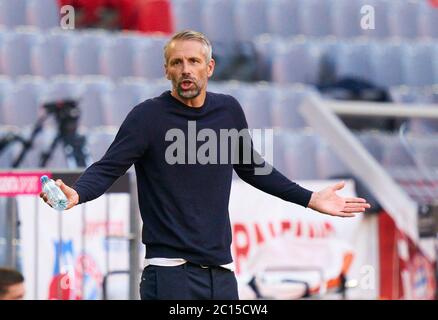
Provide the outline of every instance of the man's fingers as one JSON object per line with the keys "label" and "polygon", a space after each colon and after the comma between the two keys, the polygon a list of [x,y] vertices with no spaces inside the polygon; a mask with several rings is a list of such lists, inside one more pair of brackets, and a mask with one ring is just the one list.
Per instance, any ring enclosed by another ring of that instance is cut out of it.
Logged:
{"label": "man's fingers", "polygon": [[52,207],[52,205],[48,202],[48,198],[46,193],[45,192],[41,192],[39,195],[45,203]]}
{"label": "man's fingers", "polygon": [[356,215],[351,212],[342,211],[336,216],[343,217],[355,217]]}
{"label": "man's fingers", "polygon": [[368,204],[349,203],[347,203],[344,208],[345,209],[365,209],[370,208],[370,205]]}
{"label": "man's fingers", "polygon": [[361,198],[354,197],[352,198],[347,198],[344,200],[348,203],[366,203],[367,201],[365,199]]}
{"label": "man's fingers", "polygon": [[364,212],[365,210],[365,208],[344,208],[342,211],[342,212],[347,213],[357,213]]}

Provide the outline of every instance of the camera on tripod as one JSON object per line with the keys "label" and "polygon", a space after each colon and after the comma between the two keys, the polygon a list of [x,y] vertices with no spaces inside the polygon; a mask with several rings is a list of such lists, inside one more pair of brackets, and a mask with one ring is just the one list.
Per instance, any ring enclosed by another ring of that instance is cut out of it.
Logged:
{"label": "camera on tripod", "polygon": [[80,116],[80,109],[78,108],[78,104],[76,100],[62,100],[58,101],[46,103],[43,106],[47,114],[54,114],[55,118],[57,121],[60,132],[64,135],[74,134],[77,129]]}
{"label": "camera on tripod", "polygon": [[12,164],[13,169],[19,167],[22,161],[25,157],[27,153],[33,146],[35,137],[41,132],[45,120],[51,115],[53,115],[58,125],[58,133],[47,150],[41,153],[39,167],[45,167],[49,159],[53,154],[59,142],[61,142],[67,162],[68,168],[87,167],[91,162],[86,145],[86,138],[77,132],[79,120],[81,113],[76,100],[64,99],[43,104],[44,115],[39,118],[34,126],[29,139],[26,139],[14,133],[10,133],[0,140],[0,152],[4,149],[11,143],[15,141],[21,142],[23,146],[21,152]]}

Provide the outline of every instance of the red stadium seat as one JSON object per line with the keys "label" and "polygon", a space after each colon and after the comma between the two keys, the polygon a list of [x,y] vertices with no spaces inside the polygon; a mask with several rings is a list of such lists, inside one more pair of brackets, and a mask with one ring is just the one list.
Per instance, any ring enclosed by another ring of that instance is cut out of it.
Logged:
{"label": "red stadium seat", "polygon": [[161,32],[167,34],[171,34],[173,31],[173,22],[170,1],[164,0],[145,0],[140,4],[139,11],[138,30],[144,32],[148,33]]}
{"label": "red stadium seat", "polygon": [[94,25],[99,20],[98,13],[98,9],[103,6],[104,6],[107,0],[58,0],[58,2],[61,7],[65,5],[70,5],[79,10],[83,10],[83,17],[80,22],[76,21],[81,27],[85,25],[85,27]]}
{"label": "red stadium seat", "polygon": [[118,11],[119,17],[119,25],[121,29],[129,30],[133,30],[137,29],[138,23],[138,8],[142,0],[106,0],[106,6],[113,8]]}
{"label": "red stadium seat", "polygon": [[433,7],[437,7],[438,9],[438,0],[429,0],[429,2]]}

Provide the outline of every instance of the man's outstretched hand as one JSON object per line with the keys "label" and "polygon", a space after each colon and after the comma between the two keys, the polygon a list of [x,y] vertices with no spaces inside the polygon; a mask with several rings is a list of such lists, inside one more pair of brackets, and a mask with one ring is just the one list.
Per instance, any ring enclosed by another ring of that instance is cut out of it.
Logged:
{"label": "man's outstretched hand", "polygon": [[336,191],[341,190],[345,186],[345,182],[343,181],[334,185],[313,193],[309,202],[308,207],[312,209],[328,215],[343,217],[354,217],[355,213],[359,213],[364,212],[368,208],[370,208],[370,204],[367,203],[365,199],[361,198],[345,198],[340,196],[336,194]]}
{"label": "man's outstretched hand", "polygon": [[[67,210],[75,206],[79,201],[79,196],[77,192],[72,188],[66,185],[61,179],[57,179],[55,183],[56,183],[56,185],[60,187],[62,192],[66,195],[68,202],[68,204],[66,210]],[[49,202],[48,204],[48,199],[46,193],[42,192],[40,194],[40,198],[42,198],[47,204],[51,206]]]}

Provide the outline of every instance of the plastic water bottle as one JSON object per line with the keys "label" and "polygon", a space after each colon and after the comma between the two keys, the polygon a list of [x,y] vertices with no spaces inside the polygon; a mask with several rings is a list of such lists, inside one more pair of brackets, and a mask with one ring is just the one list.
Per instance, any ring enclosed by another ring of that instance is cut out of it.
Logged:
{"label": "plastic water bottle", "polygon": [[45,175],[43,176],[42,176],[40,180],[41,180],[43,192],[45,192],[48,198],[48,201],[53,208],[59,211],[65,210],[68,204],[68,202],[67,198],[60,188],[56,185],[54,180],[50,179]]}

